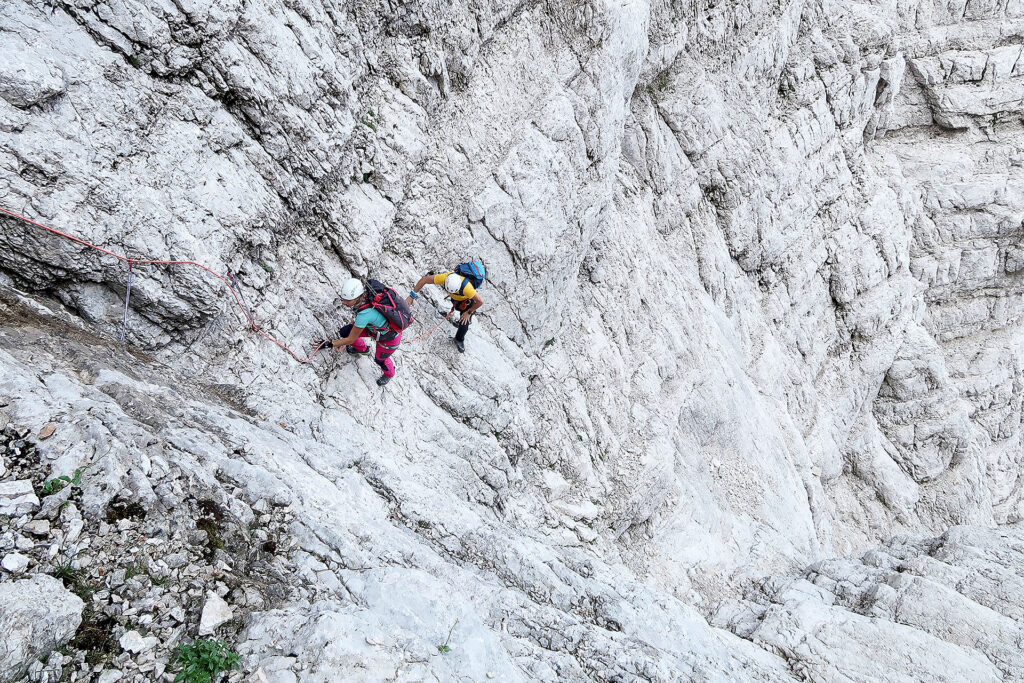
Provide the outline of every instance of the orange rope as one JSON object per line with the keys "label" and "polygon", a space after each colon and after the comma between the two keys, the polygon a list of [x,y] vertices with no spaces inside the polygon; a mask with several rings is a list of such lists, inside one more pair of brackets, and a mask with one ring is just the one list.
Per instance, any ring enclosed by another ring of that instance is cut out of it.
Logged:
{"label": "orange rope", "polygon": [[[259,327],[249,315],[228,279],[202,264],[188,260],[171,260],[135,259],[118,254],[63,232],[26,218],[5,208],[0,207],[2,213],[48,231],[52,233],[101,252],[129,264],[152,264],[191,265],[201,268],[220,280],[227,286],[239,308],[254,330],[262,336],[287,352],[300,363],[308,363],[323,348],[323,344],[319,345],[307,358],[302,358],[287,346],[273,338]],[[437,326],[425,334],[409,341],[415,341],[429,335],[447,320],[448,315]]]}
{"label": "orange rope", "polygon": [[452,311],[451,309],[446,316],[436,326],[426,333],[415,338],[407,341],[403,341],[403,343],[411,343],[428,336],[438,329],[441,325],[445,323],[451,315]]}

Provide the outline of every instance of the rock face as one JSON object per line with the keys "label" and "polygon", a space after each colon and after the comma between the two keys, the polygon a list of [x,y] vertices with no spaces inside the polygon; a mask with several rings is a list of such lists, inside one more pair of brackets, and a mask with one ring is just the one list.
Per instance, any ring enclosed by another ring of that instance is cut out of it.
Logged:
{"label": "rock face", "polygon": [[18,516],[31,511],[39,506],[39,501],[35,494],[31,482],[26,480],[0,482],[0,514],[10,516]]}
{"label": "rock face", "polygon": [[[854,2],[716,3],[643,0],[425,2],[66,2],[52,8],[11,0],[0,22],[0,206],[134,259],[197,261],[233,281],[235,289],[191,264],[135,264],[128,309],[125,262],[21,221],[0,216],[0,471],[0,551],[32,554],[34,572],[69,566],[104,584],[96,607],[116,623],[112,641],[157,621],[161,643],[118,662],[127,680],[151,680],[179,638],[195,638],[202,595],[228,596],[237,625],[223,633],[244,657],[245,672],[287,680],[339,671],[410,672],[409,677],[637,680],[827,678],[984,680],[1013,672],[1021,618],[992,607],[986,573],[949,584],[929,572],[909,577],[898,562],[962,567],[939,552],[954,547],[998,573],[1024,566],[1018,534],[1024,511],[1024,127],[1024,6],[1019,2],[867,4]],[[433,311],[441,292],[427,286],[398,355],[398,377],[381,393],[371,361],[323,352],[304,365],[252,330],[235,297],[267,332],[305,358],[314,337],[331,336],[352,315],[337,304],[340,280],[371,275],[403,291],[428,271],[474,257],[484,259],[489,275],[465,354],[455,353]],[[164,580],[193,593],[191,602],[162,606]],[[984,642],[966,640],[954,612],[963,611]],[[142,578],[139,556],[161,562]],[[127,309],[126,347],[114,344]]]}
{"label": "rock face", "polygon": [[[813,680],[1013,680],[1024,668],[1024,653],[1016,645],[1024,635],[1024,601],[1017,591],[1022,583],[1019,561],[1024,535],[1018,526],[1001,530],[955,527],[940,537],[902,537],[853,561],[840,558],[815,564],[798,579],[773,579],[749,590],[742,600],[723,605],[713,623],[726,626],[742,637],[761,643],[785,657],[793,671]],[[927,651],[928,658],[913,655]]]}
{"label": "rock face", "polygon": [[16,680],[26,672],[30,663],[47,654],[57,646],[67,642],[75,632],[81,621],[83,601],[65,589],[57,579],[43,575],[37,575],[30,578],[9,582],[0,583],[0,627],[5,635],[0,646],[0,680]]}

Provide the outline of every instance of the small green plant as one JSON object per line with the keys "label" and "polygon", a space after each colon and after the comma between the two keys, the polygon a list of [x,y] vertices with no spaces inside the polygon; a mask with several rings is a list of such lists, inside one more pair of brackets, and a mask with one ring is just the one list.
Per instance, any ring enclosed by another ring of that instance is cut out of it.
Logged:
{"label": "small green plant", "polygon": [[77,583],[83,580],[85,576],[84,570],[73,567],[71,561],[67,561],[55,565],[50,575],[60,580],[67,586]]}
{"label": "small green plant", "polygon": [[445,641],[443,644],[437,646],[439,653],[447,653],[451,651],[449,644],[451,637],[451,635],[455,627],[459,622],[457,619],[452,625],[449,630],[449,632]]}
{"label": "small green plant", "polygon": [[49,575],[62,581],[64,586],[80,597],[84,601],[88,604],[91,600],[95,589],[91,583],[87,580],[87,573],[82,569],[72,567],[72,562],[69,558],[68,560],[55,564]]}
{"label": "small green plant", "polygon": [[56,493],[62,490],[69,485],[76,486],[80,486],[82,469],[76,469],[72,477],[66,475],[62,475],[45,482],[41,489],[42,496],[48,496]]}
{"label": "small green plant", "polygon": [[148,574],[149,566],[148,557],[140,554],[134,558],[132,562],[128,564],[125,570],[125,579],[131,579],[142,574]]}
{"label": "small green plant", "polygon": [[373,110],[369,109],[366,117],[360,119],[360,123],[364,126],[370,129],[377,134],[379,125],[383,124],[383,119],[381,115]]}
{"label": "small green plant", "polygon": [[188,683],[212,683],[220,673],[239,668],[239,656],[231,651],[223,641],[211,639],[199,639],[190,644],[178,646],[173,652],[172,665],[182,668],[173,681]]}

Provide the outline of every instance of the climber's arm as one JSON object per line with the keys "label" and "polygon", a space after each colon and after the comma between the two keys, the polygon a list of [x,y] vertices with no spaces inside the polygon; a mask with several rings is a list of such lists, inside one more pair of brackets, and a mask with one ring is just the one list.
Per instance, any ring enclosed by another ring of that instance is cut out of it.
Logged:
{"label": "climber's arm", "polygon": [[336,351],[355,342],[362,334],[364,328],[353,326],[349,334],[345,337],[340,339],[332,340],[331,345]]}
{"label": "climber's arm", "polygon": [[[423,277],[417,282],[412,291],[416,293],[420,291],[422,287],[433,282],[433,275],[428,275]],[[413,301],[413,297],[410,292],[410,296],[406,297],[406,304],[412,305]]]}

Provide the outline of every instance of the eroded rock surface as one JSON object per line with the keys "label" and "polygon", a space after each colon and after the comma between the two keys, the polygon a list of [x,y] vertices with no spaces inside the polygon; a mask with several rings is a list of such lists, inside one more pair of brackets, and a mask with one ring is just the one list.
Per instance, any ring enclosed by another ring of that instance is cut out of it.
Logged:
{"label": "eroded rock surface", "polygon": [[[748,591],[743,600],[724,604],[713,622],[783,655],[794,672],[812,680],[1014,680],[1024,668],[1024,652],[1017,646],[1024,634],[1020,563],[1024,532],[1018,524],[998,530],[957,526],[939,537],[901,537],[854,560],[832,559],[814,565],[798,579],[770,579]],[[857,655],[870,650],[870,658]]]}
{"label": "eroded rock surface", "polygon": [[[308,677],[361,662],[384,675],[561,679],[879,677],[881,662],[840,652],[851,643],[898,642],[917,655],[899,675],[957,680],[1006,675],[1014,629],[966,604],[987,642],[964,643],[932,594],[856,567],[856,584],[904,591],[881,623],[793,580],[810,564],[897,545],[894,535],[994,534],[1015,567],[1022,508],[1024,243],[1024,6],[1014,1],[869,5],[851,2],[405,2],[66,2],[51,6],[13,0],[0,23],[0,206],[133,258],[195,261],[227,274],[259,325],[300,353],[347,321],[335,297],[344,277],[372,275],[403,290],[427,271],[478,256],[488,264],[485,304],[461,355],[435,326],[439,292],[428,286],[399,355],[399,376],[381,394],[372,363],[322,353],[305,365],[253,332],[222,281],[191,265],[135,265],[125,347],[117,345],[128,273],[123,262],[14,219],[0,217],[0,430],[5,430],[0,486],[32,484],[3,516],[2,551],[31,557],[30,571],[82,570],[99,597],[86,621],[104,661],[130,680],[164,675],[172,647],[195,636],[207,590],[230,604],[234,619],[215,630],[245,654],[245,674]],[[718,607],[773,576],[757,638]],[[132,630],[161,642],[132,658],[112,650]],[[81,659],[42,664],[35,677],[97,667]],[[189,599],[155,606],[178,589]]]}
{"label": "eroded rock surface", "polygon": [[83,601],[63,587],[58,580],[46,575],[36,575],[28,578],[0,583],[0,626],[5,634],[0,649],[0,677],[4,680],[16,680],[23,677],[31,663],[41,657],[45,657],[56,647],[65,643],[73,636],[81,621]]}

